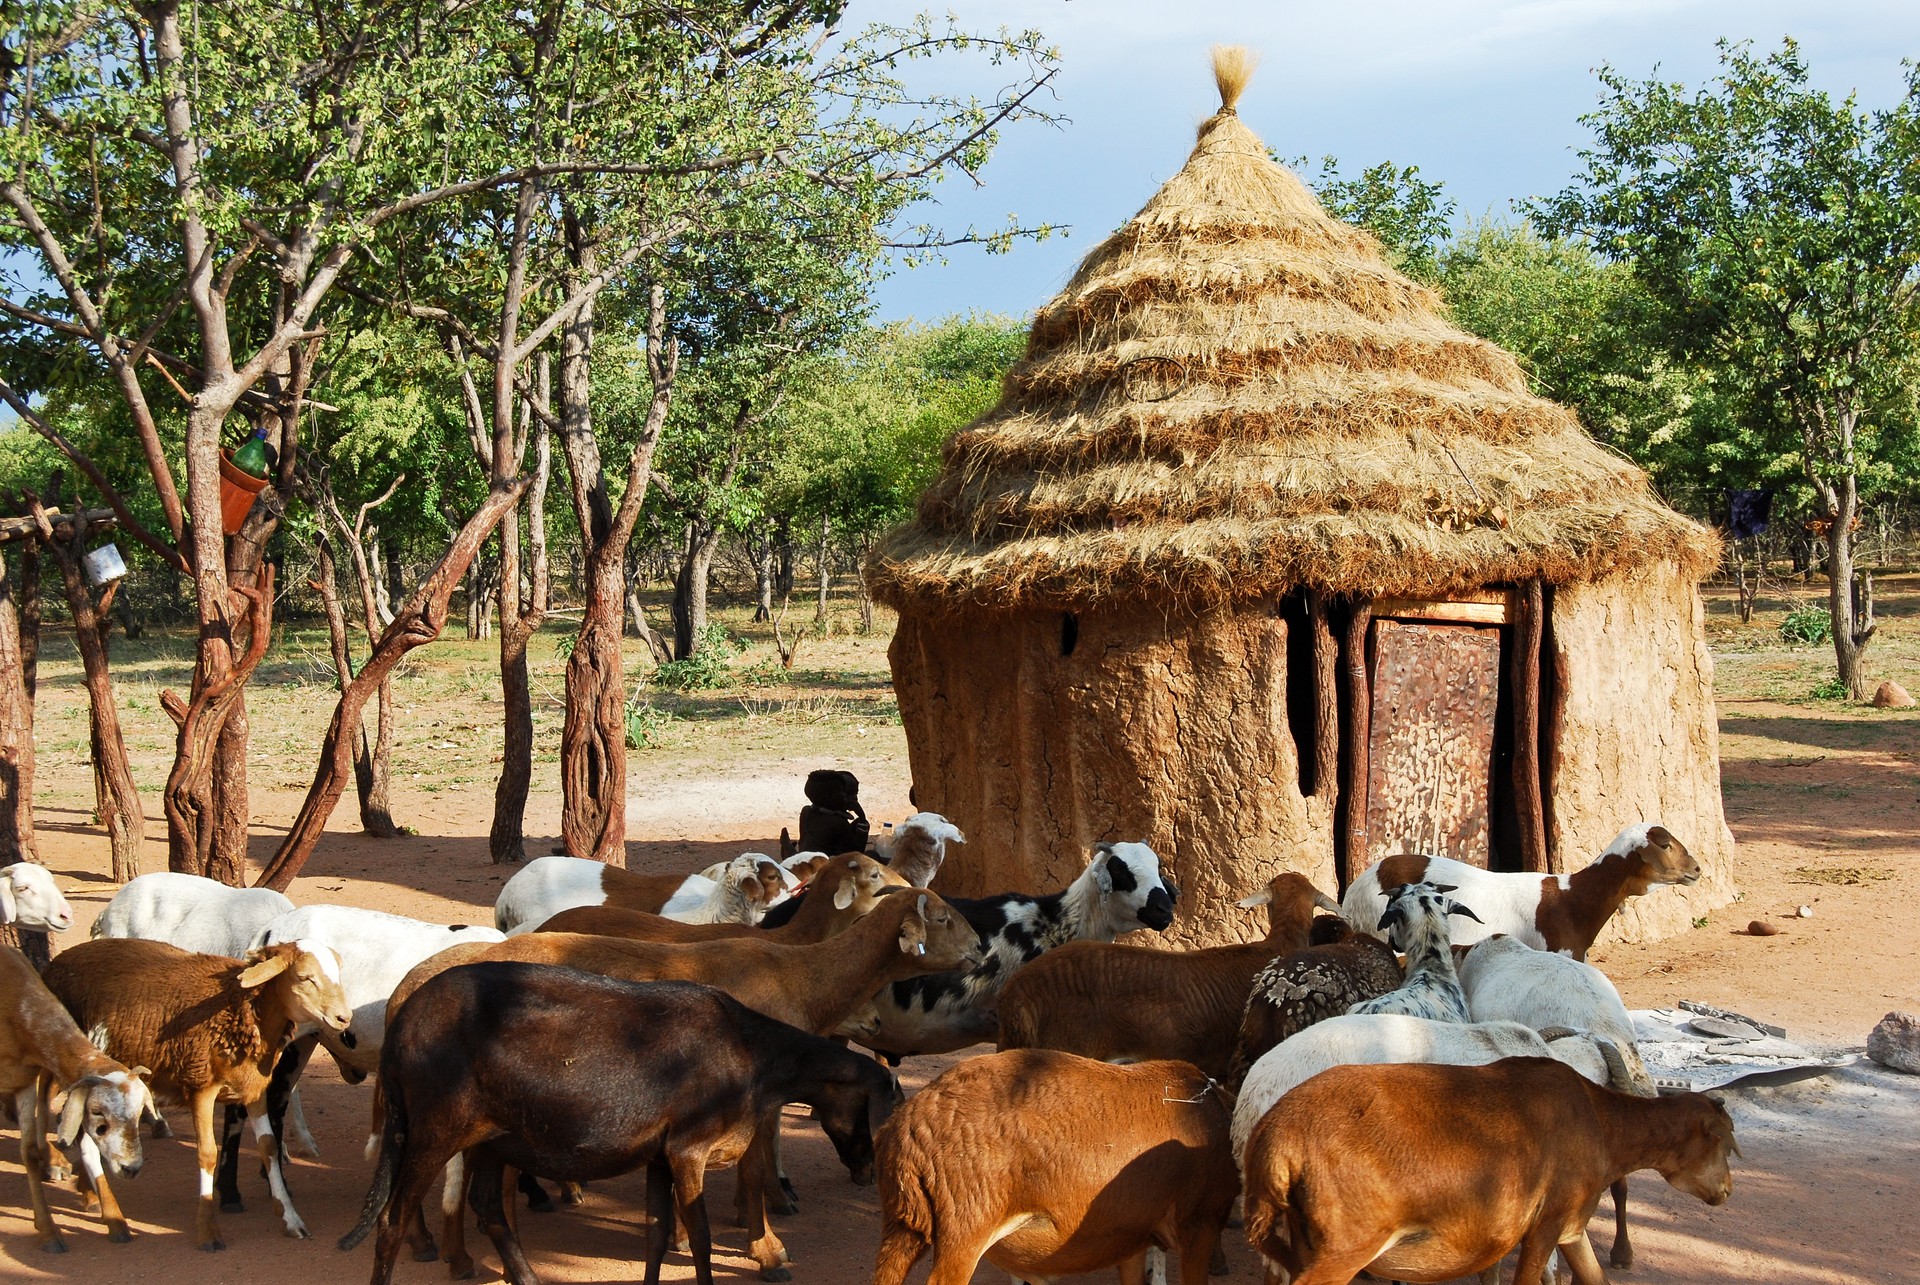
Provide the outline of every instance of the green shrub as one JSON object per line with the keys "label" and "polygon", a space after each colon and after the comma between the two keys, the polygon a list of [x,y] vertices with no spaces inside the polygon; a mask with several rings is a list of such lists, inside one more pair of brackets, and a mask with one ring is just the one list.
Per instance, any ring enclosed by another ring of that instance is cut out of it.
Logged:
{"label": "green shrub", "polygon": [[708,691],[732,686],[738,680],[729,663],[731,658],[745,649],[746,644],[732,637],[721,624],[713,621],[704,628],[691,657],[662,664],[652,674],[653,685],[669,690],[686,691]]}
{"label": "green shrub", "polygon": [[628,748],[635,749],[656,748],[662,744],[666,730],[676,719],[670,711],[652,705],[648,699],[637,693],[625,703],[625,741]]}
{"label": "green shrub", "polygon": [[1815,645],[1827,642],[1831,636],[1831,619],[1828,609],[1824,606],[1807,605],[1795,608],[1788,613],[1780,628],[1781,635],[1787,642]]}
{"label": "green shrub", "polygon": [[1818,700],[1844,700],[1849,698],[1850,692],[1846,683],[1836,676],[1820,682],[1809,692],[1812,698]]}

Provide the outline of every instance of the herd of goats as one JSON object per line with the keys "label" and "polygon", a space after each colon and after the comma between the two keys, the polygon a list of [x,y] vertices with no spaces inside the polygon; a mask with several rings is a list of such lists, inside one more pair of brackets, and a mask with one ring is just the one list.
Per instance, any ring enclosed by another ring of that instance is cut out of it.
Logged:
{"label": "herd of goats", "polygon": [[[469,1276],[463,1209],[471,1207],[514,1285],[537,1285],[509,1216],[518,1192],[547,1206],[543,1178],[577,1201],[580,1183],[646,1170],[646,1281],[656,1282],[669,1248],[690,1252],[698,1282],[712,1281],[705,1171],[737,1163],[736,1210],[764,1280],[788,1279],[787,1256],[768,1214],[793,1212],[779,1147],[783,1107],[807,1105],[857,1183],[877,1183],[884,1221],[874,1285],[897,1285],[931,1251],[930,1285],[964,1285],[983,1259],[1027,1283],[1118,1266],[1123,1285],[1164,1279],[1171,1251],[1185,1285],[1226,1269],[1221,1240],[1236,1211],[1272,1285],[1335,1285],[1362,1273],[1420,1282],[1480,1273],[1489,1282],[1517,1248],[1516,1285],[1537,1285],[1558,1249],[1579,1285],[1606,1281],[1586,1231],[1602,1191],[1613,1191],[1616,1265],[1630,1265],[1624,1178],[1645,1168],[1712,1205],[1729,1196],[1733,1122],[1713,1098],[1655,1090],[1618,992],[1584,955],[1625,898],[1699,878],[1697,862],[1663,826],[1631,825],[1587,867],[1564,877],[1494,873],[1438,857],[1394,856],[1363,872],[1339,904],[1290,872],[1240,902],[1270,917],[1263,941],[1191,951],[1145,950],[1115,938],[1172,924],[1179,893],[1144,843],[1099,843],[1071,886],[1050,894],[945,899],[929,888],[960,829],[920,812],[870,853],[747,855],[691,876],[646,876],[568,856],[533,860],[501,888],[493,927],[437,924],[162,872],[128,882],[80,942],[37,974],[19,951],[0,950],[0,1089],[13,1103],[40,1246],[66,1249],[46,1201],[50,1134],[115,1242],[130,1236],[108,1180],[138,1173],[143,1125],[166,1137],[156,1098],[190,1107],[199,1160],[198,1246],[223,1248],[215,1207],[237,1208],[239,1137],[248,1126],[288,1236],[306,1237],[281,1160],[316,1153],[299,1104],[300,1072],[323,1047],[350,1083],[374,1080],[371,1191],[343,1250],[375,1233],[372,1285],[388,1285],[401,1249]],[[23,863],[0,870],[0,922],[55,932],[72,926],[72,911],[45,868]],[[960,1061],[905,1101],[890,1064],[988,1041],[1000,1051]],[[441,1181],[439,1243],[424,1208]]]}

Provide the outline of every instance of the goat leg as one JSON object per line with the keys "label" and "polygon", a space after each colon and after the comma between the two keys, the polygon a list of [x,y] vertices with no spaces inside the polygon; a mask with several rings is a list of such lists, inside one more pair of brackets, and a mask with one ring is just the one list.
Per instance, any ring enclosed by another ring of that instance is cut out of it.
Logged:
{"label": "goat leg", "polygon": [[1612,1265],[1624,1269],[1631,1269],[1634,1261],[1634,1254],[1629,1235],[1626,1208],[1629,1182],[1623,1177],[1614,1182],[1610,1188],[1615,1212],[1616,1234],[1609,1256]]}
{"label": "goat leg", "polygon": [[554,1212],[555,1206],[551,1198],[533,1174],[521,1172],[517,1180],[517,1189],[526,1196],[529,1210],[541,1213]]}
{"label": "goat leg", "polygon": [[504,1163],[496,1156],[490,1156],[484,1150],[467,1153],[466,1166],[469,1188],[469,1200],[500,1257],[503,1273],[513,1285],[539,1285],[539,1279],[526,1258],[510,1220],[504,1202]]}
{"label": "goat leg", "polygon": [[75,1165],[86,1177],[97,1200],[101,1217],[107,1228],[109,1241],[116,1243],[128,1243],[132,1237],[126,1219],[106,1178],[104,1162],[94,1139],[82,1132],[74,1149],[77,1159],[70,1155]]}
{"label": "goat leg", "polygon": [[1608,1285],[1608,1280],[1586,1235],[1581,1234],[1559,1246],[1560,1252],[1570,1271],[1576,1285]]}
{"label": "goat leg", "polygon": [[299,1093],[299,1083],[318,1042],[317,1034],[303,1037],[292,1042],[282,1050],[267,1089],[267,1114],[277,1136],[283,1139],[282,1158],[289,1154],[310,1158],[319,1158],[319,1150],[306,1123]]}
{"label": "goat leg", "polygon": [[207,1085],[195,1094],[191,1103],[194,1121],[200,1193],[196,1216],[196,1246],[203,1251],[220,1251],[226,1248],[220,1234],[216,1217],[215,1172],[220,1160],[221,1141],[216,1138],[214,1116],[216,1110],[218,1086]]}
{"label": "goat leg", "polygon": [[[692,1152],[669,1153],[667,1158],[671,1169],[676,1207],[689,1233],[697,1285],[712,1285],[711,1244],[710,1230],[703,1194],[707,1157],[704,1149]],[[761,1259],[762,1279],[772,1281],[791,1279],[791,1274],[785,1268],[776,1266],[771,1273]]]}
{"label": "goat leg", "polygon": [[647,1246],[645,1285],[658,1285],[663,1264],[676,1223],[671,1169],[663,1156],[650,1160],[648,1165],[646,1194],[648,1221],[646,1238]]}
{"label": "goat leg", "polygon": [[268,1116],[266,1101],[257,1101],[247,1106],[247,1115],[253,1130],[262,1163],[266,1170],[270,1191],[274,1199],[280,1204],[285,1234],[293,1239],[308,1239],[312,1235],[295,1208],[286,1182],[279,1138]]}
{"label": "goat leg", "polygon": [[39,1115],[40,1085],[35,1083],[19,1091],[15,1098],[15,1107],[20,1135],[22,1162],[28,1186],[35,1228],[41,1249],[53,1253],[65,1253],[68,1249],[50,1212],[44,1189],[50,1157],[45,1138],[45,1124]]}
{"label": "goat leg", "polygon": [[245,1212],[245,1207],[239,1191],[237,1177],[241,1123],[245,1114],[238,1106],[228,1105],[223,1112],[219,1144],[219,1159],[216,1183],[221,1212],[232,1213]]}

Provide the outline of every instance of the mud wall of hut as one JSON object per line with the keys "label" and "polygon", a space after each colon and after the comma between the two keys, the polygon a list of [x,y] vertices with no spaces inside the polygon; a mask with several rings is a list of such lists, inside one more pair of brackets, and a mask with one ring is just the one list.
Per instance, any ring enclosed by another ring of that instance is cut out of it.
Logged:
{"label": "mud wall of hut", "polygon": [[1590,862],[1626,823],[1658,819],[1686,844],[1704,869],[1700,882],[1689,888],[1662,887],[1628,902],[1601,938],[1644,942],[1689,930],[1693,918],[1733,900],[1733,840],[1722,810],[1712,658],[1706,641],[1703,603],[1693,580],[1672,563],[1658,562],[1595,583],[1561,587],[1554,595],[1548,646],[1552,669],[1547,804],[1550,847],[1563,870]]}
{"label": "mud wall of hut", "polygon": [[938,886],[957,895],[1062,888],[1082,870],[1088,845],[1102,839],[1146,841],[1182,890],[1180,909],[1167,941],[1187,946],[1256,939],[1265,933],[1265,915],[1233,905],[1284,867],[1296,869],[1333,891],[1331,811],[1299,793],[1299,755],[1287,717],[1287,623],[1267,608],[1194,616],[1111,608],[1069,617],[1058,611],[971,615],[963,620],[903,613],[890,653],[919,807],[947,815],[966,831],[967,844],[950,855]]}

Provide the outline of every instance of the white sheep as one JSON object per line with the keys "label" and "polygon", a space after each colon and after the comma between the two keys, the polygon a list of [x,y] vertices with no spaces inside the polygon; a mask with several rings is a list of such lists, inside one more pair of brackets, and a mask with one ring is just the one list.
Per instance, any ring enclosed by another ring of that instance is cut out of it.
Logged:
{"label": "white sheep", "polygon": [[1627,1075],[1621,1056],[1612,1044],[1577,1031],[1556,1031],[1553,1041],[1517,1022],[1453,1023],[1400,1014],[1349,1014],[1309,1026],[1261,1056],[1248,1072],[1235,1106],[1232,1134],[1235,1159],[1241,1159],[1254,1126],[1286,1092],[1322,1071],[1338,1065],[1390,1063],[1434,1063],[1480,1065],[1508,1057],[1554,1057],[1597,1084],[1622,1081]]}
{"label": "white sheep", "polygon": [[237,958],[245,955],[255,935],[270,921],[295,909],[293,901],[269,888],[235,888],[211,879],[185,873],[157,872],[138,876],[122,887],[92,925],[92,938],[128,938],[161,941],[191,952]]}

